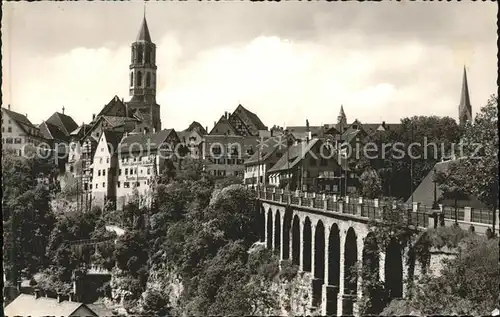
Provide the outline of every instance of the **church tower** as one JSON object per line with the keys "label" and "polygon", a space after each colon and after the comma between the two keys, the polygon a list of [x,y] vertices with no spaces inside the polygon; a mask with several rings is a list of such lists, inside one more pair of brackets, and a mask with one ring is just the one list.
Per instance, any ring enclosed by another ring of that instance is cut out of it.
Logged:
{"label": "church tower", "polygon": [[459,124],[462,125],[466,123],[464,122],[472,122],[472,112],[471,107],[468,87],[467,76],[465,66],[464,67],[463,78],[461,95],[459,107]]}
{"label": "church tower", "polygon": [[157,80],[156,73],[157,69],[156,62],[156,45],[152,42],[147,23],[146,18],[144,13],[142,24],[136,40],[131,47],[131,61],[129,75],[129,91],[131,99],[127,104],[128,114],[137,116],[145,123],[149,132],[161,131],[160,107],[156,102],[156,88]]}
{"label": "church tower", "polygon": [[347,127],[347,120],[343,107],[343,105],[341,105],[340,111],[339,115],[337,119],[337,130],[342,134]]}

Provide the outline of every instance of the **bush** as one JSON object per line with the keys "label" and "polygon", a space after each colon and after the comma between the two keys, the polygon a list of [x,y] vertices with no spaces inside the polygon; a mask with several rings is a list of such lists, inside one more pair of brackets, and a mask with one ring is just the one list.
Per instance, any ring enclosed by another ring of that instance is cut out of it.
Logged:
{"label": "bush", "polygon": [[289,281],[293,280],[297,275],[300,268],[296,265],[292,264],[292,262],[288,260],[284,260],[281,264],[281,270],[279,274],[279,278],[284,280]]}

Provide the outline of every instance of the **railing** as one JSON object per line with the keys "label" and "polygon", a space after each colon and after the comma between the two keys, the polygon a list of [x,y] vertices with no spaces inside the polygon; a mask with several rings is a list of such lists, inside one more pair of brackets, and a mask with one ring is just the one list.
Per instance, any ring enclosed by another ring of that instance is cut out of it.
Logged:
{"label": "railing", "polygon": [[494,216],[489,210],[479,209],[472,209],[471,212],[471,222],[493,224],[493,216]]}
{"label": "railing", "polygon": [[[272,201],[325,211],[332,212],[339,212],[371,219],[384,219],[384,211],[391,210],[397,205],[394,202],[388,201],[381,202],[376,199],[367,199],[360,197],[354,198],[350,195],[348,200],[339,201],[333,196],[316,195],[299,191],[293,192],[275,188],[263,188],[259,194],[259,198]],[[398,211],[404,217],[404,221],[409,224],[421,227],[428,227],[430,223],[429,218],[435,211],[431,207],[417,204],[398,204],[399,209],[405,212]],[[470,222],[491,225],[495,215],[491,210],[464,208],[457,208],[457,220],[466,223]],[[440,209],[443,214],[445,219],[455,220],[455,207],[444,206]],[[325,208],[325,200],[326,202],[326,211]]]}
{"label": "railing", "polygon": [[[443,207],[443,210],[445,218],[450,219],[455,219],[455,208],[453,207],[452,207],[447,206]],[[457,208],[457,220],[463,221],[464,219],[464,209],[460,208]]]}
{"label": "railing", "polygon": [[324,200],[321,198],[315,198],[313,202],[313,206],[314,208],[323,209],[324,207]]}

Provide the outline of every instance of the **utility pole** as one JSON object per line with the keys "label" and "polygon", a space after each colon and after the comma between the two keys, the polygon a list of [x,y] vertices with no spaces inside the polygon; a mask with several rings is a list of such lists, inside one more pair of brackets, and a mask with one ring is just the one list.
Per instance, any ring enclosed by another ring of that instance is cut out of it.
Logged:
{"label": "utility pole", "polygon": [[[412,206],[414,201],[413,184],[413,159],[414,158],[410,157],[410,184],[411,196]],[[412,145],[414,136],[413,126],[412,122],[410,122],[411,132],[411,143]],[[410,153],[411,155],[412,157],[412,153]]]}
{"label": "utility pole", "polygon": [[260,191],[260,154],[260,148],[258,144],[257,146],[257,153],[258,159],[257,157],[258,162],[257,181],[257,189],[259,193]]}

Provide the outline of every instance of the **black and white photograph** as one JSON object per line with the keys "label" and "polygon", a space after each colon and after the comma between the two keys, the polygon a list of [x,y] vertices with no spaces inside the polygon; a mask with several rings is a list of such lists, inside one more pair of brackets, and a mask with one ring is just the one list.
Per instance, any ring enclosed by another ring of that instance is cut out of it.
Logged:
{"label": "black and white photograph", "polygon": [[125,1],[3,1],[1,31],[3,282],[3,315],[40,317],[179,316],[420,316],[441,315],[500,316],[498,78],[497,2],[460,1],[437,2],[421,1],[151,1]]}

